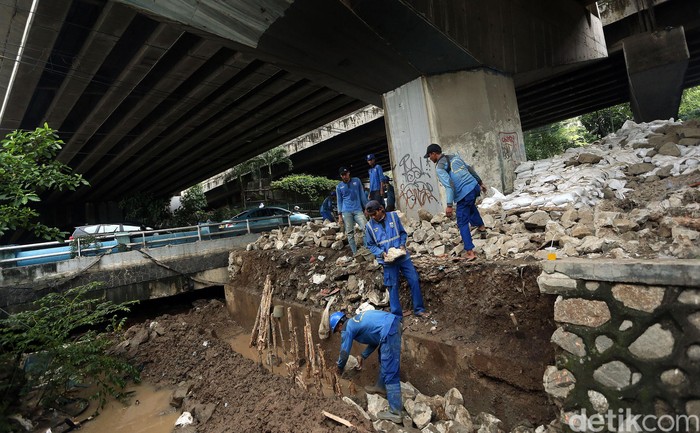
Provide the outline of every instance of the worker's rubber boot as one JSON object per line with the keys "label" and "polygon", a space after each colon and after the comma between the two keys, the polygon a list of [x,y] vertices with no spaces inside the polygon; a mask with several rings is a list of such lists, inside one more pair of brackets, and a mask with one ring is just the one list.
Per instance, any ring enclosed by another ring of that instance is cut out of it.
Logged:
{"label": "worker's rubber boot", "polygon": [[383,396],[387,396],[387,391],[384,387],[377,385],[369,385],[364,387],[366,393],[371,394],[379,394]]}
{"label": "worker's rubber boot", "polygon": [[380,415],[382,412],[378,413],[377,417],[381,419],[386,419],[398,424],[403,423],[402,411],[403,405],[401,395],[401,390],[400,383],[393,383],[391,384],[386,384],[387,398],[389,405],[390,411],[384,415],[387,418],[381,418]]}
{"label": "worker's rubber boot", "polygon": [[403,418],[401,414],[399,413],[395,413],[391,411],[381,411],[377,413],[377,418],[381,420],[387,420],[392,422],[396,424],[402,424],[403,422]]}

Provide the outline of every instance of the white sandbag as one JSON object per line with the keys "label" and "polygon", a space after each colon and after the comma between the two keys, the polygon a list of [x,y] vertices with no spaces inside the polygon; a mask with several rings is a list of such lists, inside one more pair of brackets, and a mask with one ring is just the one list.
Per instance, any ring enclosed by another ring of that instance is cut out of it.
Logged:
{"label": "white sandbag", "polygon": [[330,313],[330,309],[332,305],[336,299],[336,295],[330,297],[325,308],[321,318],[318,333],[320,339],[325,340],[330,336],[331,332],[329,320]]}

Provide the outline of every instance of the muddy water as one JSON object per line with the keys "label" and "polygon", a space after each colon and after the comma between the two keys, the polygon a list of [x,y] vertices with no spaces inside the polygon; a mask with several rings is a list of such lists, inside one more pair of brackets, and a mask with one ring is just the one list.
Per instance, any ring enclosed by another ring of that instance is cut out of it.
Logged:
{"label": "muddy water", "polygon": [[[176,421],[181,413],[169,405],[172,390],[168,389],[157,390],[149,385],[141,384],[130,387],[128,391],[134,391],[128,407],[117,401],[111,401],[101,410],[99,416],[84,424],[79,432],[86,433],[170,433],[173,429]],[[95,408],[91,407],[83,413],[89,414],[94,412]]]}

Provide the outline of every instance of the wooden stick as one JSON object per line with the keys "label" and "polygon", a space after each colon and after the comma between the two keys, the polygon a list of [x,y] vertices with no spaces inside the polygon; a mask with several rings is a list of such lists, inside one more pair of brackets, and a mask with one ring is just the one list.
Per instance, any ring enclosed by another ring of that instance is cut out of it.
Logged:
{"label": "wooden stick", "polygon": [[322,414],[327,417],[341,424],[351,428],[356,428],[353,424],[346,420],[338,416],[322,410]]}
{"label": "wooden stick", "polygon": [[320,379],[324,379],[324,373],[327,369],[325,357],[325,355],[321,348],[320,344],[316,344],[316,348],[320,361],[321,368],[320,369]]}
{"label": "wooden stick", "polygon": [[340,378],[336,370],[332,368],[332,373],[334,377],[334,381],[333,388],[335,393],[337,397],[342,397],[343,395],[342,387]]}
{"label": "wooden stick", "polygon": [[281,322],[282,321],[278,318],[275,319],[280,336],[280,340],[282,345],[283,354],[286,355],[287,353],[285,341],[283,334]]}

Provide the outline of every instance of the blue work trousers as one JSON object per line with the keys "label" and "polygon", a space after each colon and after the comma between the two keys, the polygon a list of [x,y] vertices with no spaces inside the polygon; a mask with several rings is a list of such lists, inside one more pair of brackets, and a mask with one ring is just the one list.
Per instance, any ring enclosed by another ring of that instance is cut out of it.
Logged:
{"label": "blue work trousers", "polygon": [[401,306],[399,293],[400,281],[400,275],[403,275],[407,280],[411,293],[414,313],[419,313],[425,311],[422,295],[420,287],[418,274],[409,256],[405,256],[395,260],[393,263],[384,263],[384,285],[389,288],[390,298],[390,309],[392,314],[401,317],[403,316],[403,311]]}
{"label": "blue work trousers", "polygon": [[387,397],[391,411],[395,413],[401,413],[402,405],[400,382],[400,366],[401,344],[401,321],[395,320],[385,341],[378,348],[378,354],[380,363],[379,376],[377,382],[377,386],[384,387],[387,391]]}
{"label": "blue work trousers", "polygon": [[464,243],[464,250],[469,251],[474,249],[474,246],[470,230],[470,226],[479,227],[484,224],[475,202],[480,193],[480,186],[476,185],[474,189],[470,192],[462,199],[457,202],[457,222],[462,239]]}

